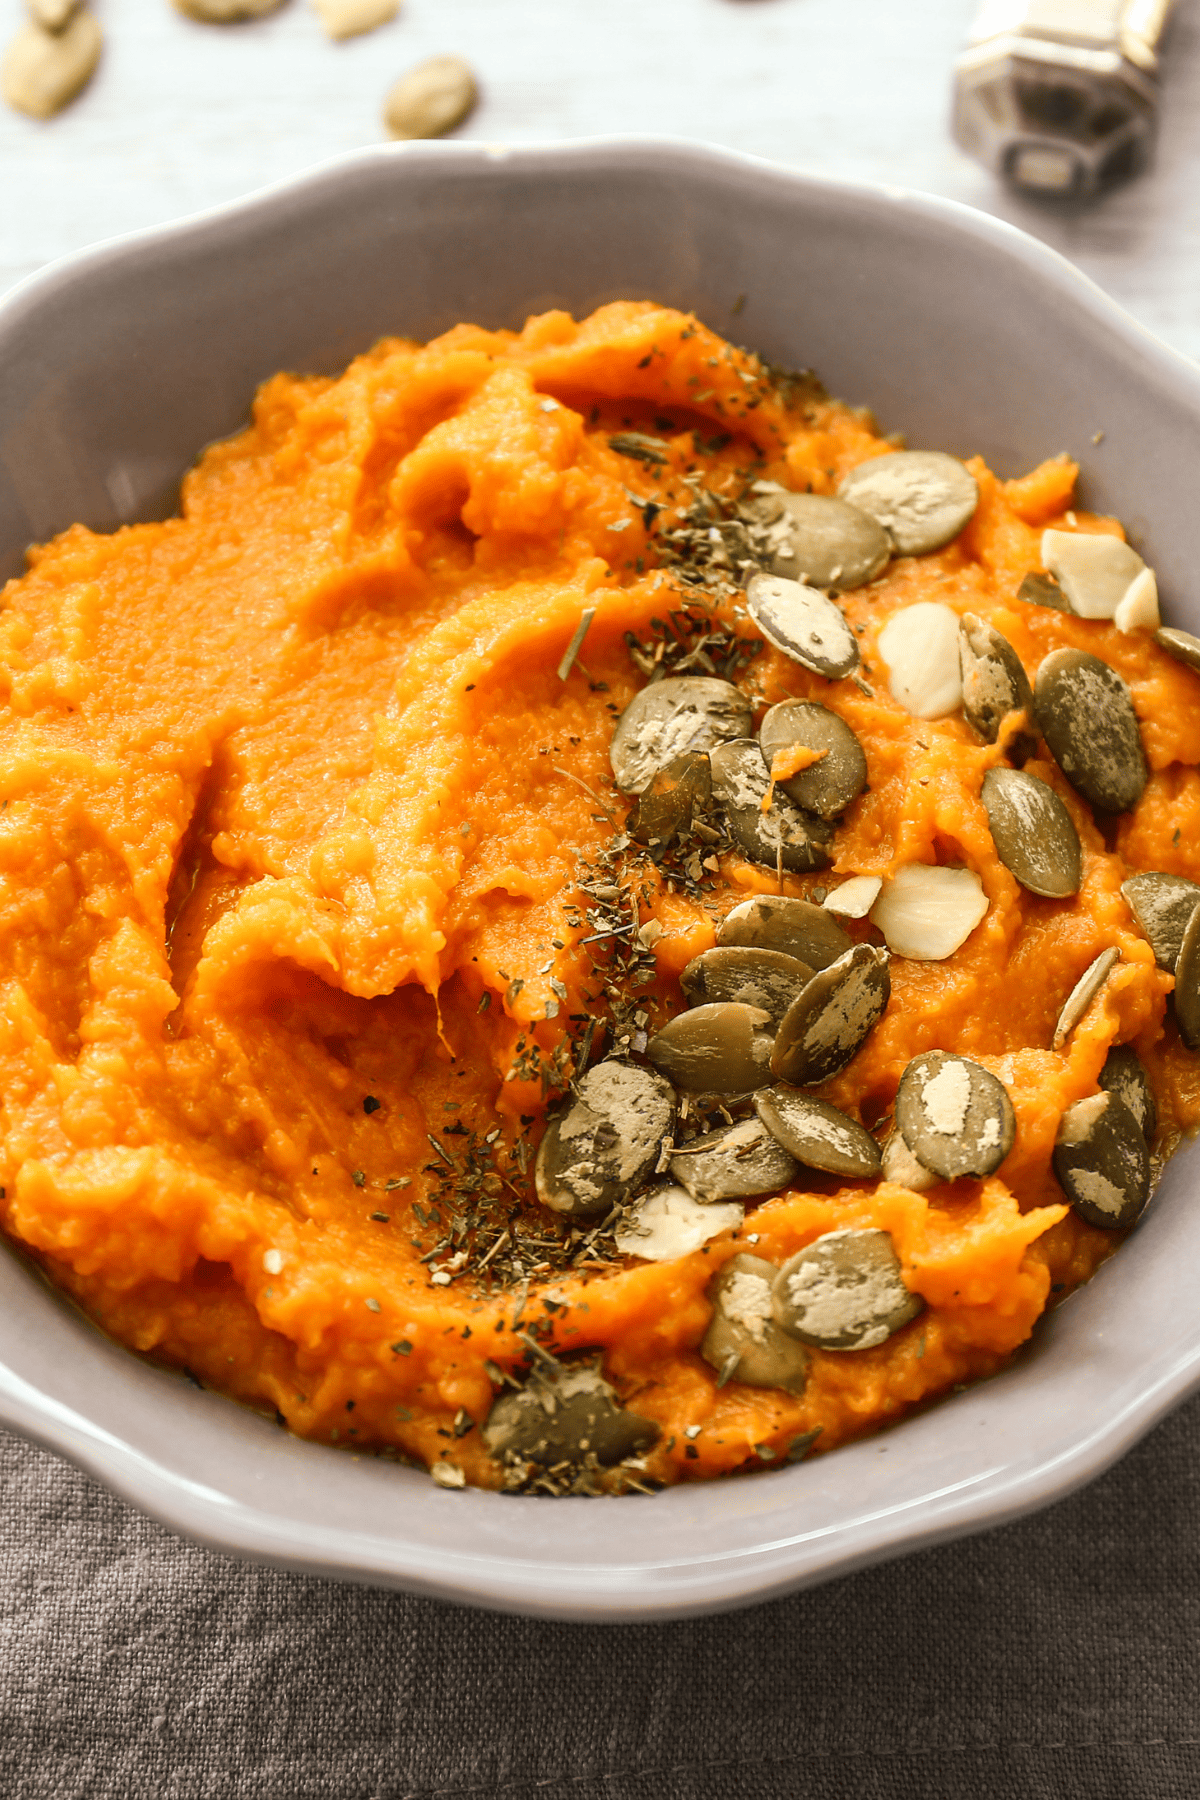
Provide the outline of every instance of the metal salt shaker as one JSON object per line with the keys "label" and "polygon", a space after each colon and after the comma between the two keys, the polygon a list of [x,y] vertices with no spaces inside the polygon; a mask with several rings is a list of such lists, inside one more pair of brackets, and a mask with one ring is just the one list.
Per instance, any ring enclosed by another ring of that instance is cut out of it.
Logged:
{"label": "metal salt shaker", "polygon": [[1083,198],[1145,167],[1151,152],[1159,92],[1160,48],[1175,0],[984,0],[964,52],[956,63],[953,132],[959,146],[1018,187],[1046,194]]}

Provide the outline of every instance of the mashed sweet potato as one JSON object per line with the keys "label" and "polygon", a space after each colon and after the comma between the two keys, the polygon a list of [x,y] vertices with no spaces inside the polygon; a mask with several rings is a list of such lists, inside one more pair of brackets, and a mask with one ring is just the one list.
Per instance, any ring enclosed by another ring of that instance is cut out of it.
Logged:
{"label": "mashed sweet potato", "polygon": [[[1200,679],[1139,634],[1016,601],[1046,527],[1071,509],[1075,467],[1060,459],[1006,483],[972,462],[982,497],[971,525],[943,551],[892,561],[882,579],[840,601],[861,642],[864,681],[825,682],[771,648],[736,659],[755,631],[729,596],[707,614],[757,712],[786,696],[834,705],[866,748],[870,784],[836,833],[831,872],[783,876],[783,892],[803,897],[847,873],[885,875],[910,862],[963,863],[981,877],[989,911],[961,949],[943,962],[892,961],[892,1004],[858,1056],[821,1094],[873,1128],[885,1117],[908,1059],[929,1048],[960,1050],[1003,1076],[1017,1116],[1016,1146],[995,1176],[931,1189],[820,1178],[755,1206],[742,1229],[665,1264],[619,1256],[537,1205],[531,1168],[546,1112],[606,1027],[639,1046],[681,1003],[677,976],[739,899],[778,891],[777,873],[725,851],[673,892],[648,856],[616,878],[644,954],[634,992],[581,898],[627,818],[607,757],[615,718],[645,681],[628,648],[670,638],[668,614],[705,599],[663,560],[662,533],[703,488],[732,495],[759,477],[828,494],[854,465],[889,448],[868,418],[732,348],[690,317],[625,302],[583,321],[549,312],[515,334],[461,326],[428,345],[386,340],[335,379],[277,375],[259,391],[249,429],[207,450],[184,482],[181,517],[101,536],[78,525],[33,552],[0,611],[0,937],[4,1227],[109,1334],[321,1440],[446,1464],[483,1487],[502,1481],[479,1430],[496,1393],[548,1352],[602,1351],[607,1379],[662,1431],[635,1480],[666,1483],[767,1464],[819,1427],[824,1450],[1010,1358],[1054,1294],[1085,1280],[1119,1240],[1068,1209],[1049,1162],[1062,1108],[1092,1091],[1110,1044],[1134,1043],[1153,1075],[1163,1149],[1200,1117],[1197,1068],[1165,1014],[1170,987],[1119,892],[1130,867],[1200,876]],[[1084,845],[1084,886],[1073,904],[1033,900],[996,858],[978,788],[998,756],[960,718],[916,720],[891,699],[873,644],[896,608],[930,597],[994,623],[1030,669],[1060,645],[1093,650],[1130,685],[1152,773],[1141,803],[1103,831],[1042,749],[1030,767],[1061,794]],[[778,1262],[832,1228],[884,1226],[926,1311],[877,1349],[815,1355],[804,1395],[719,1382],[700,1354],[712,1274],[755,1233],[754,1254]],[[1125,960],[1062,1052],[1047,1047],[1062,1000],[1099,949],[1115,942]],[[565,678],[557,672],[585,608],[595,617]]]}

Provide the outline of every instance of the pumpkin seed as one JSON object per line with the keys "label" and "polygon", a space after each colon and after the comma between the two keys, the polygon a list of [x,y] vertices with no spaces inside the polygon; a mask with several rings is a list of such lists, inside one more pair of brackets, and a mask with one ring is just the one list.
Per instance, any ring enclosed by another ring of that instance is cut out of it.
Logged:
{"label": "pumpkin seed", "polygon": [[1143,568],[1130,584],[1113,615],[1113,623],[1121,632],[1128,634],[1141,630],[1155,632],[1162,626],[1155,573],[1150,568]]}
{"label": "pumpkin seed", "polygon": [[53,33],[61,32],[68,21],[79,8],[82,0],[26,0],[26,9],[31,19],[46,31]]}
{"label": "pumpkin seed", "polygon": [[863,1126],[827,1102],[780,1084],[759,1090],[754,1099],[755,1110],[768,1131],[804,1166],[848,1178],[867,1178],[880,1174],[881,1156],[877,1142]]}
{"label": "pumpkin seed", "polygon": [[772,1193],[791,1184],[798,1171],[796,1161],[756,1117],[696,1137],[671,1155],[670,1172],[696,1201],[710,1202]]}
{"label": "pumpkin seed", "polygon": [[399,0],[314,0],[314,5],[328,36],[336,42],[369,32],[393,20],[399,11]]}
{"label": "pumpkin seed", "polygon": [[963,694],[959,652],[959,617],[948,607],[938,602],[920,602],[895,612],[880,632],[877,642],[878,651],[888,670],[889,689],[896,702],[916,717],[933,720],[954,712],[962,704]]}
{"label": "pumpkin seed", "polygon": [[1174,974],[1185,932],[1200,901],[1200,886],[1184,877],[1160,871],[1145,871],[1130,877],[1122,884],[1121,891],[1136,919],[1138,925],[1153,949],[1157,966]]}
{"label": "pumpkin seed", "polygon": [[843,592],[855,589],[875,578],[893,554],[890,540],[876,519],[857,507],[831,497],[782,491],[759,498],[751,509],[764,523],[780,526],[778,541],[771,564],[772,573],[821,588],[835,587]]}
{"label": "pumpkin seed", "polygon": [[914,960],[944,960],[960,947],[986,914],[989,904],[979,877],[969,870],[922,864],[904,865],[887,881],[869,915],[893,953]]}
{"label": "pumpkin seed", "polygon": [[809,965],[783,953],[754,947],[727,946],[713,948],[692,959],[680,974],[681,987],[692,1006],[725,1002],[740,1002],[765,1011],[776,1025],[814,971]]}
{"label": "pumpkin seed", "polygon": [[1129,690],[1117,672],[1092,654],[1073,649],[1060,649],[1049,654],[1040,665],[1034,688],[1036,718],[1046,742],[1067,779],[1099,811],[1117,814],[1132,808],[1140,798],[1149,776],[1138,724]]}
{"label": "pumpkin seed", "polygon": [[1184,935],[1175,969],[1176,986],[1172,997],[1176,1021],[1184,1044],[1190,1050],[1200,1050],[1200,908],[1193,912]]}
{"label": "pumpkin seed", "polygon": [[881,1174],[885,1180],[906,1187],[915,1192],[924,1192],[936,1185],[939,1178],[916,1159],[899,1129],[893,1129],[888,1135],[883,1146]]}
{"label": "pumpkin seed", "polygon": [[104,36],[92,13],[80,9],[57,31],[48,31],[32,21],[22,27],[10,41],[0,62],[0,95],[10,107],[36,119],[48,119],[68,104],[88,83],[100,58]]}
{"label": "pumpkin seed", "polygon": [[1148,1142],[1153,1138],[1157,1125],[1157,1107],[1147,1070],[1131,1045],[1118,1045],[1111,1048],[1099,1076],[1100,1090],[1116,1094],[1129,1108]]}
{"label": "pumpkin seed", "polygon": [[735,1201],[706,1203],[695,1200],[680,1186],[661,1186],[642,1196],[614,1232],[615,1245],[621,1253],[649,1261],[673,1261],[692,1253],[726,1230],[736,1230],[744,1221],[744,1207]]}
{"label": "pumpkin seed", "polygon": [[[781,790],[770,791],[770,775],[756,739],[744,738],[716,746],[710,754],[713,798],[724,811],[730,833],[745,855],[759,864],[803,872],[827,867],[834,826],[816,815],[801,811]],[[768,810],[762,808],[770,792]]]}
{"label": "pumpkin seed", "polygon": [[711,767],[707,753],[688,751],[654,774],[639,795],[625,827],[631,839],[642,844],[658,843],[665,847],[678,835],[690,829],[694,816],[703,814],[710,805],[712,789]]}
{"label": "pumpkin seed", "polygon": [[1025,603],[1070,612],[1071,607],[1059,584],[1050,576],[1035,572],[1031,572],[1023,578],[1017,593],[1018,600]]}
{"label": "pumpkin seed", "polygon": [[848,1228],[824,1234],[783,1264],[773,1284],[772,1295],[775,1318],[785,1331],[807,1344],[830,1351],[850,1351],[878,1346],[923,1311],[924,1299],[906,1289],[890,1233],[876,1228]]}
{"label": "pumpkin seed", "polygon": [[478,103],[478,90],[474,75],[468,64],[456,55],[440,55],[431,58],[410,70],[395,83],[385,98],[383,113],[385,126],[393,138],[404,140],[436,138],[462,124]]}
{"label": "pumpkin seed", "polygon": [[781,1021],[770,1058],[771,1074],[794,1086],[816,1086],[833,1077],[849,1064],[885,1010],[891,993],[887,953],[874,945],[857,944],[807,983]]}
{"label": "pumpkin seed", "polygon": [[[1013,646],[1000,632],[970,612],[960,619],[959,646],[964,715],[969,723],[986,743],[996,743],[1004,718],[1013,712],[1024,713],[1027,727],[1033,721],[1033,696],[1030,682]],[[1037,748],[1036,735],[1025,728],[1009,738],[1005,751],[1014,763],[1023,763]]]}
{"label": "pumpkin seed", "polygon": [[723,1378],[733,1362],[732,1379],[749,1386],[782,1389],[798,1396],[805,1391],[810,1357],[799,1341],[782,1331],[773,1316],[772,1287],[778,1272],[776,1265],[752,1255],[738,1254],[731,1258],[708,1286],[714,1314],[700,1346],[701,1355]]}
{"label": "pumpkin seed", "polygon": [[1059,583],[1073,611],[1079,616],[1091,619],[1111,619],[1135,578],[1147,567],[1142,558],[1123,541],[1108,535],[1047,529],[1043,534],[1041,544],[1042,562]]}
{"label": "pumpkin seed", "polygon": [[717,931],[718,946],[734,945],[772,949],[792,956],[816,970],[825,969],[852,947],[852,939],[822,907],[800,899],[760,895],[738,904],[725,917]]}
{"label": "pumpkin seed", "polygon": [[768,1082],[774,1025],[767,1011],[735,1001],[700,1005],[670,1020],[647,1045],[646,1054],[649,1061],[678,1088],[687,1092],[735,1094],[747,1093]]}
{"label": "pumpkin seed", "polygon": [[1060,1050],[1070,1033],[1082,1019],[1105,983],[1112,970],[1120,960],[1120,950],[1112,946],[1099,954],[1080,978],[1068,997],[1060,1013],[1052,1039],[1052,1049]]}
{"label": "pumpkin seed", "polygon": [[851,674],[860,661],[857,641],[839,607],[815,588],[782,577],[756,573],[747,586],[747,610],[765,636],[777,649],[809,670],[832,680]]}
{"label": "pumpkin seed", "polygon": [[1077,830],[1063,802],[1043,780],[1015,769],[994,767],[985,774],[981,795],[998,858],[1032,894],[1061,899],[1078,891],[1082,873],[1082,849]]}
{"label": "pumpkin seed", "polygon": [[827,896],[823,903],[826,910],[843,917],[860,918],[867,916],[878,898],[883,886],[881,878],[869,876],[853,876]]}
{"label": "pumpkin seed", "polygon": [[519,1391],[505,1391],[494,1400],[480,1435],[492,1456],[514,1456],[546,1466],[568,1461],[581,1464],[588,1455],[606,1467],[653,1447],[660,1433],[656,1423],[621,1407],[616,1392],[595,1367],[552,1366],[539,1362]]}
{"label": "pumpkin seed", "polygon": [[263,16],[274,10],[282,4],[282,0],[174,0],[175,9],[201,23],[226,24]]}
{"label": "pumpkin seed", "polygon": [[758,739],[769,770],[778,755],[800,748],[819,753],[819,759],[792,776],[776,779],[776,787],[798,806],[827,820],[837,817],[865,788],[868,774],[865,754],[855,733],[836,713],[818,703],[787,701],[771,707],[763,718]]}
{"label": "pumpkin seed", "polygon": [[1011,1151],[1015,1138],[1015,1116],[1007,1090],[995,1076],[972,1060],[952,1053],[932,1050],[910,1060],[900,1080],[895,1103],[896,1127],[919,1164],[945,1182],[965,1176],[983,1177],[993,1172]]}
{"label": "pumpkin seed", "polygon": [[1176,628],[1165,627],[1155,632],[1155,642],[1171,656],[1196,672],[1200,674],[1200,639],[1192,634]]}
{"label": "pumpkin seed", "polygon": [[1144,1208],[1150,1194],[1151,1168],[1146,1140],[1132,1111],[1115,1092],[1102,1092],[1073,1103],[1062,1113],[1052,1157],[1054,1171],[1072,1206],[1089,1223],[1103,1229],[1123,1229],[1133,1224]]}
{"label": "pumpkin seed", "polygon": [[535,1188],[542,1203],[560,1214],[579,1218],[606,1211],[646,1179],[657,1162],[664,1139],[670,1139],[675,1117],[675,1096],[667,1081],[649,1071],[613,1060],[597,1063],[580,1079],[572,1105],[547,1125],[535,1163]]}
{"label": "pumpkin seed", "polygon": [[838,489],[838,497],[871,514],[887,531],[899,555],[918,555],[940,548],[957,536],[969,522],[978,504],[978,483],[959,459],[938,451],[900,451],[874,458],[859,465],[844,478]]}
{"label": "pumpkin seed", "polygon": [[619,787],[626,793],[641,794],[657,773],[671,766],[686,753],[709,751],[726,740],[745,738],[751,730],[752,712],[748,699],[729,682],[709,677],[670,677],[638,691],[619,720],[610,747],[610,761]]}

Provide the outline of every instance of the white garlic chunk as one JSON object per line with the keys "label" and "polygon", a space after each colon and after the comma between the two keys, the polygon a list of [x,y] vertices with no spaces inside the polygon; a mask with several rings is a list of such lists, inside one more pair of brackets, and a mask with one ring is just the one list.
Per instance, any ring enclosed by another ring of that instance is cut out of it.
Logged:
{"label": "white garlic chunk", "polygon": [[897,702],[913,715],[927,719],[939,718],[957,710],[963,700],[959,645],[959,616],[950,608],[937,602],[920,602],[894,613],[880,632],[877,642],[879,653],[887,667],[890,691]]}
{"label": "white garlic chunk", "polygon": [[680,1185],[654,1189],[637,1203],[629,1217],[614,1231],[616,1246],[622,1253],[651,1261],[669,1261],[688,1255],[725,1230],[739,1227],[744,1219],[744,1206],[735,1202],[702,1203],[695,1200]]}
{"label": "white garlic chunk", "polygon": [[1081,617],[1092,619],[1112,619],[1132,583],[1146,567],[1141,557],[1121,539],[1105,534],[1047,529],[1042,536],[1041,555],[1044,565],[1058,581],[1073,611]]}
{"label": "white garlic chunk", "polygon": [[912,863],[898,870],[885,884],[869,916],[894,954],[914,960],[943,960],[957,950],[983,918],[989,906],[978,875],[966,869]]}

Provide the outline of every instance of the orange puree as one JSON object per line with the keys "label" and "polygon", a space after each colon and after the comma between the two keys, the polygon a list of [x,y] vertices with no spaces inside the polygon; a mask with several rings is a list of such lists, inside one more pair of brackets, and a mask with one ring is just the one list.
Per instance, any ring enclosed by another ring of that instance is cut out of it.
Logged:
{"label": "orange puree", "polygon": [[[460,326],[431,344],[383,341],[336,379],[277,375],[260,389],[249,428],[207,450],[183,484],[181,517],[100,536],[79,525],[32,553],[0,613],[3,1226],[109,1334],[323,1441],[454,1464],[472,1484],[500,1484],[479,1430],[505,1373],[526,1371],[529,1331],[553,1353],[595,1349],[611,1384],[662,1431],[638,1478],[669,1483],[767,1463],[817,1426],[825,1450],[964,1380],[994,1372],[1028,1336],[1051,1294],[1086,1279],[1117,1241],[1069,1211],[1048,1163],[1061,1108],[1092,1091],[1109,1044],[1132,1041],[1153,1073],[1166,1145],[1200,1117],[1200,1082],[1164,1011],[1169,987],[1119,893],[1130,866],[1200,874],[1200,681],[1139,634],[1016,602],[1047,522],[1063,527],[1076,470],[1062,459],[1006,484],[974,462],[982,499],[971,526],[944,551],[892,561],[881,579],[840,601],[862,644],[864,681],[827,682],[767,647],[736,675],[757,710],[788,696],[834,706],[865,746],[870,784],[837,831],[831,873],[782,878],[788,895],[916,861],[966,864],[981,877],[990,910],[960,950],[943,962],[892,961],[892,1004],[852,1064],[820,1093],[871,1127],[881,1126],[909,1058],[933,1047],[962,1051],[1003,1077],[1017,1113],[1017,1144],[995,1177],[928,1190],[827,1178],[749,1206],[743,1230],[669,1263],[594,1253],[533,1198],[532,1164],[546,1109],[572,1074],[588,1019],[603,1015],[610,945],[591,936],[577,882],[627,818],[607,760],[614,719],[645,681],[625,641],[659,642],[691,591],[661,562],[661,535],[703,487],[734,497],[758,477],[827,494],[857,462],[888,449],[868,418],[762,366],[688,317],[624,302],[579,323],[554,311],[513,334]],[[1034,899],[995,858],[979,789],[998,756],[958,716],[925,723],[893,702],[874,644],[897,607],[931,598],[995,623],[1030,668],[1062,644],[1095,650],[1131,687],[1153,775],[1142,802],[1104,835],[1044,750],[1030,766],[1067,804],[1084,844],[1084,887],[1073,903]],[[875,1350],[814,1354],[804,1397],[718,1380],[700,1354],[712,1273],[739,1248],[779,1262],[829,1229],[884,1226],[926,1311]],[[737,900],[777,889],[776,873],[722,852],[696,889],[668,889],[648,859],[621,891],[654,962],[633,999],[650,1033],[683,1006],[677,976]],[[1113,942],[1125,960],[1062,1053],[1047,1048],[1064,997],[1098,950]],[[713,610],[714,628],[756,635],[728,594]],[[565,680],[557,672],[585,607],[595,615]],[[609,443],[632,431],[642,455]],[[1079,513],[1080,530],[1118,529]]]}

